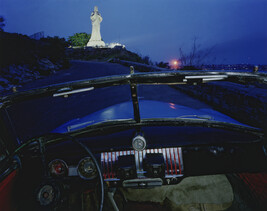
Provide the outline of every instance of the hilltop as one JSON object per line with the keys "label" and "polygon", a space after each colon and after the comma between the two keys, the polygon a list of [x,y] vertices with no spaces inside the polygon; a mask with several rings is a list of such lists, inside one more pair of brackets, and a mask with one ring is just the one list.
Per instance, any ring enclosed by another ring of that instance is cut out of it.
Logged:
{"label": "hilltop", "polygon": [[28,36],[15,33],[0,32],[0,91],[8,90],[14,87],[19,87],[28,82],[39,79],[54,73],[59,70],[65,69],[69,68],[69,60],[104,61],[124,60],[146,64],[150,63],[149,57],[143,57],[126,49],[121,47],[107,48],[70,47],[68,42],[64,38],[54,37],[41,38],[40,40],[36,40],[29,37]]}

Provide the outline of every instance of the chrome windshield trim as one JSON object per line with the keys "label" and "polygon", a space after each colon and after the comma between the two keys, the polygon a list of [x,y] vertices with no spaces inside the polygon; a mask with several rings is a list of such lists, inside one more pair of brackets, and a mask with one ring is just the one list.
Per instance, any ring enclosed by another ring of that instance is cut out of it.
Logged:
{"label": "chrome windshield trim", "polygon": [[162,72],[158,72],[138,73],[121,75],[117,75],[86,79],[82,80],[73,81],[57,84],[47,86],[24,91],[18,91],[14,93],[0,97],[0,102],[5,104],[1,107],[23,101],[41,97],[54,96],[59,96],[88,91],[99,88],[115,86],[134,84],[149,84],[153,85],[157,84],[168,85],[183,84],[202,83],[206,82],[222,80],[234,82],[243,81],[256,81],[260,83],[267,83],[267,76],[262,74],[243,73],[231,72],[224,72],[184,71],[166,71]]}
{"label": "chrome windshield trim", "polygon": [[89,91],[95,90],[94,89],[94,87],[90,87],[88,88],[78,89],[76,90],[64,92],[57,93],[53,94],[53,97],[65,96],[68,95],[78,93]]}

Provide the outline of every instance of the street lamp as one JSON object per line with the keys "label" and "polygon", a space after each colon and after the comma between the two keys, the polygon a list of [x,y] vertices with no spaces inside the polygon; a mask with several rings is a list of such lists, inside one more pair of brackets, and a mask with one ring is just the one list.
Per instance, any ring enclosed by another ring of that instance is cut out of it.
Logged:
{"label": "street lamp", "polygon": [[176,59],[173,59],[170,63],[171,69],[176,69],[176,71],[179,67],[180,62]]}

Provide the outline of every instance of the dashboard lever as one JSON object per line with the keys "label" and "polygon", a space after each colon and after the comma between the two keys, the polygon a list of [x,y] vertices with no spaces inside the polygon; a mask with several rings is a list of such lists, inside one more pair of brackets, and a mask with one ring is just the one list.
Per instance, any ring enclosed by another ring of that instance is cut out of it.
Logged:
{"label": "dashboard lever", "polygon": [[111,188],[110,190],[109,188],[108,194],[108,198],[109,198],[112,205],[115,211],[119,211],[118,207],[114,199],[114,195],[116,191],[116,188]]}

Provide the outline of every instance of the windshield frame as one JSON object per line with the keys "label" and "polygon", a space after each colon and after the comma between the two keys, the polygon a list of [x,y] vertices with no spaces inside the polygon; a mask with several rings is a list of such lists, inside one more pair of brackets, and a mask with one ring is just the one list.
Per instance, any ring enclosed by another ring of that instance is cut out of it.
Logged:
{"label": "windshield frame", "polygon": [[[105,77],[92,78],[51,85],[32,89],[24,91],[16,91],[0,97],[0,108],[5,107],[8,105],[36,98],[48,96],[52,96],[57,97],[65,94],[73,94],[85,91],[90,91],[94,89],[99,88],[131,84],[138,85],[136,84],[149,85],[195,85],[216,81],[244,82],[249,81],[249,82],[253,81],[261,83],[267,85],[267,75],[263,74],[255,73],[231,72],[219,72],[214,71],[210,72],[200,71],[166,71],[161,72],[135,73],[120,75],[107,76]],[[72,91],[76,91],[75,93],[68,93]]]}

